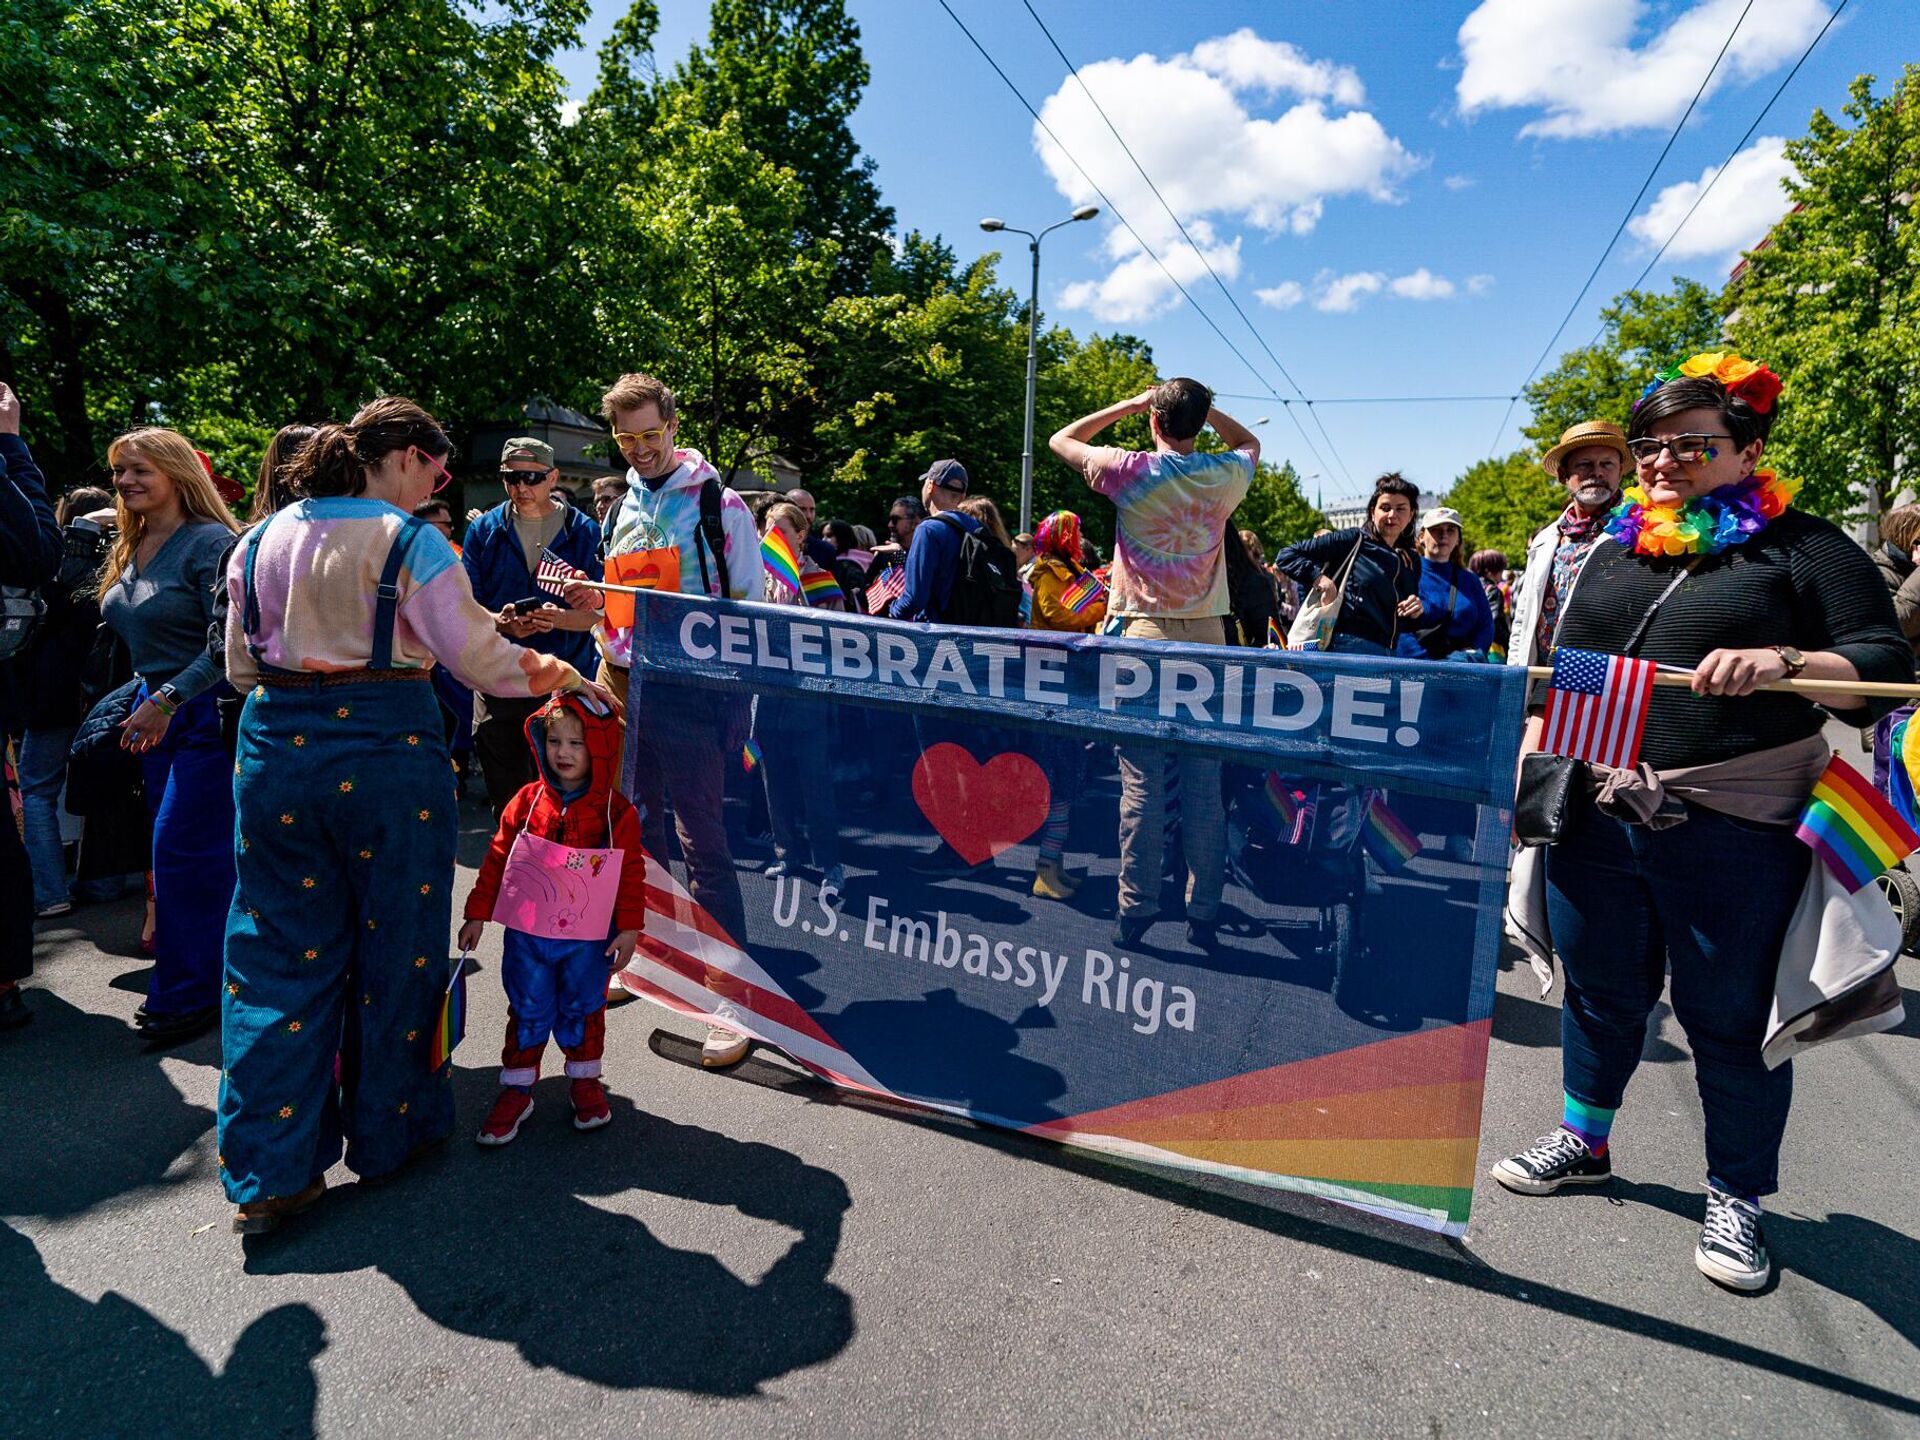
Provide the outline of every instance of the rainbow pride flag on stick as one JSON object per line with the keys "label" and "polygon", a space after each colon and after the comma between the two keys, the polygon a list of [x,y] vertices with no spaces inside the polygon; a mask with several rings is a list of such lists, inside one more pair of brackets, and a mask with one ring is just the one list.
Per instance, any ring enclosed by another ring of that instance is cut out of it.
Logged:
{"label": "rainbow pride flag on stick", "polygon": [[832,602],[844,602],[843,594],[837,581],[824,570],[817,569],[802,576],[801,592],[809,606]]}
{"label": "rainbow pride flag on stick", "polygon": [[1089,570],[1080,572],[1061,593],[1061,602],[1069,612],[1077,615],[1082,614],[1105,597],[1106,588],[1094,573]]}
{"label": "rainbow pride flag on stick", "polygon": [[1368,804],[1362,843],[1377,863],[1390,872],[1397,872],[1422,851],[1417,837],[1387,804],[1383,793],[1376,791]]}
{"label": "rainbow pride flag on stick", "polygon": [[769,572],[794,595],[801,595],[803,591],[799,561],[783,533],[776,528],[770,528],[761,540],[763,560]]}
{"label": "rainbow pride flag on stick", "polygon": [[452,977],[444,994],[431,1038],[430,1049],[430,1070],[437,1070],[449,1061],[465,1032],[466,1010],[465,954],[454,959]]}
{"label": "rainbow pride flag on stick", "polygon": [[1851,893],[1856,892],[1920,847],[1920,835],[1900,817],[1891,804],[1856,771],[1835,755],[1815,785],[1795,834],[1821,858],[1835,878]]}

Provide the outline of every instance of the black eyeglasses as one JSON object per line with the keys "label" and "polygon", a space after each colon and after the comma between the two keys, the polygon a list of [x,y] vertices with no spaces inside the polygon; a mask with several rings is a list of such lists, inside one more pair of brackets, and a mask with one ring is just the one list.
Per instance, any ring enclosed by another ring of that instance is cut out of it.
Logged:
{"label": "black eyeglasses", "polygon": [[911,518],[903,514],[893,514],[888,516],[888,523],[890,526],[905,523]]}
{"label": "black eyeglasses", "polygon": [[1711,442],[1717,439],[1733,439],[1729,434],[1693,434],[1689,433],[1665,438],[1645,437],[1628,441],[1628,449],[1637,463],[1643,465],[1654,463],[1663,450],[1670,450],[1677,462],[1683,465],[1696,465],[1705,463],[1717,457],[1718,450]]}

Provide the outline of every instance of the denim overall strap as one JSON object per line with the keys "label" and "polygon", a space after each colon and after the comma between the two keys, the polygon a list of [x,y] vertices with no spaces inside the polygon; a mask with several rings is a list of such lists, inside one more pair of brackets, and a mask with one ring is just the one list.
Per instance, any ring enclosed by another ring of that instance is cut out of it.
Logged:
{"label": "denim overall strap", "polygon": [[261,621],[255,581],[255,571],[258,546],[266,531],[276,517],[270,517],[253,527],[246,537],[246,555],[244,565],[243,633],[248,637],[247,648],[257,663],[263,654],[263,647],[256,643]]}
{"label": "denim overall strap", "polygon": [[390,669],[392,665],[392,646],[399,595],[398,580],[400,569],[414,540],[427,522],[420,517],[409,516],[390,547],[376,592],[377,602],[373,626],[372,651],[368,668],[376,671]]}

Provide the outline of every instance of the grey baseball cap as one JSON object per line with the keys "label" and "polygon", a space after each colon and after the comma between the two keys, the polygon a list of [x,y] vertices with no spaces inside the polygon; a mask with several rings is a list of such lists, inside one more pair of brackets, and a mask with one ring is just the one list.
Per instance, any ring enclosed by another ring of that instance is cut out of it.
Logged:
{"label": "grey baseball cap", "polygon": [[935,461],[920,478],[922,484],[930,482],[938,488],[967,493],[969,488],[969,476],[959,461],[950,458]]}

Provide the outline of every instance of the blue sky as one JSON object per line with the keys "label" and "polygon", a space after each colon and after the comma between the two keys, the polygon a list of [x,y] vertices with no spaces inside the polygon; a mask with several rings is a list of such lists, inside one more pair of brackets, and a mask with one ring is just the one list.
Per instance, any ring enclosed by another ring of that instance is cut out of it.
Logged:
{"label": "blue sky", "polygon": [[[963,256],[1003,252],[1002,278],[1027,285],[1025,241],[978,230],[982,215],[1034,230],[1066,216],[1098,184],[1241,353],[1234,354],[1111,215],[1053,233],[1043,247],[1042,311],[1079,332],[1123,330],[1150,341],[1162,374],[1192,374],[1215,386],[1228,410],[1259,427],[1269,458],[1289,458],[1329,502],[1393,468],[1438,491],[1478,458],[1518,447],[1524,406],[1499,430],[1506,404],[1332,404],[1351,397],[1513,394],[1541,352],[1748,0],[1465,0],[1384,6],[1352,0],[1247,3],[1035,0],[1034,6],[1188,231],[1183,239],[1019,0],[948,0],[1066,146],[1062,156],[935,0],[851,0],[873,77],[853,127],[903,228],[939,234]],[[1647,283],[1678,273],[1716,284],[1780,212],[1781,138],[1799,137],[1814,106],[1837,112],[1855,73],[1891,78],[1920,51],[1920,7],[1903,0],[1853,0]],[[1600,306],[1632,281],[1793,65],[1838,0],[1754,0],[1714,78],[1555,351],[1593,336]],[[705,0],[662,0],[658,60],[668,68],[705,32]],[[1298,398],[1202,266],[1203,254],[1315,409],[1327,436],[1294,404],[1318,458],[1268,389]],[[594,49],[625,5],[597,0],[583,49],[561,60],[576,96],[592,86]]]}

